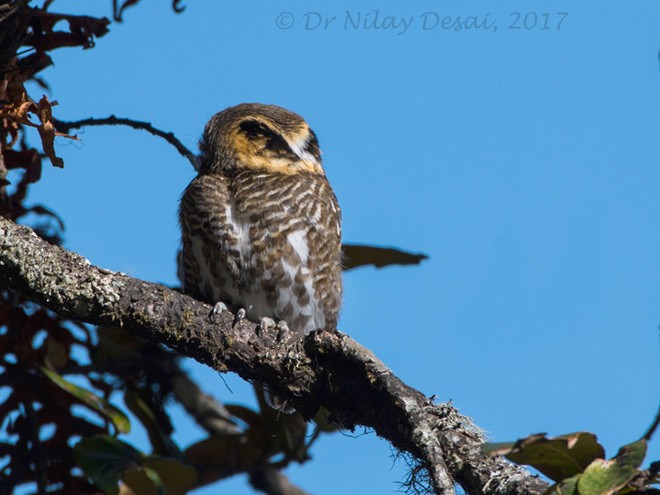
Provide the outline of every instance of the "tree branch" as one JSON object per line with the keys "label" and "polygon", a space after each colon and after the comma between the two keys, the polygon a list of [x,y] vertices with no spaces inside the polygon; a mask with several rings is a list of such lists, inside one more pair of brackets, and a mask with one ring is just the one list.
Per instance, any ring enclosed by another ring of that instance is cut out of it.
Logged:
{"label": "tree branch", "polygon": [[168,143],[175,147],[178,152],[187,159],[188,159],[196,170],[197,167],[195,154],[190,151],[172,132],[166,132],[156,128],[151,123],[125,118],[120,118],[113,115],[106,118],[91,118],[75,121],[63,121],[56,119],[52,120],[60,132],[68,133],[72,129],[78,129],[87,126],[116,125],[122,125],[137,129],[145,130],[151,134],[165,139]]}
{"label": "tree branch", "polygon": [[[232,421],[231,416],[224,405],[202,391],[200,387],[186,374],[182,372],[175,375],[172,382],[172,391],[175,398],[195,420],[195,421],[209,433],[218,435],[237,434],[241,431],[236,424]],[[306,492],[291,483],[286,476],[275,467],[270,465],[259,465],[248,472],[250,483],[255,489],[269,495],[308,495]]]}
{"label": "tree branch", "polygon": [[270,467],[264,467],[266,468],[255,470],[249,473],[249,480],[251,485],[257,490],[270,495],[308,495],[308,493],[297,487],[291,484],[287,477],[277,469]]}
{"label": "tree branch", "polygon": [[205,394],[197,384],[186,374],[182,372],[174,376],[172,382],[172,392],[175,398],[185,409],[189,415],[193,417],[196,423],[210,433],[219,435],[236,434],[240,432],[240,429],[232,419],[230,414],[223,405],[209,395]]}
{"label": "tree branch", "polygon": [[646,442],[650,442],[655,432],[660,425],[660,407],[659,407],[653,422],[642,437],[642,439],[648,441]]}
{"label": "tree branch", "polygon": [[244,321],[232,326],[234,315],[224,311],[213,323],[209,318],[211,307],[163,286],[142,281],[93,266],[81,256],[44,242],[31,230],[0,217],[0,286],[20,292],[32,300],[66,317],[99,325],[120,326],[146,340],[166,344],[182,355],[191,357],[220,371],[234,371],[244,379],[264,382],[278,395],[290,398],[290,402],[304,417],[311,418],[321,405],[331,412],[333,419],[349,429],[359,424],[373,428],[378,435],[390,441],[395,447],[416,457],[428,471],[434,491],[439,494],[453,494],[452,480],[460,484],[468,494],[541,494],[547,487],[546,483],[499,457],[489,459],[481,451],[483,437],[473,423],[448,404],[436,406],[424,395],[403,383],[370,351],[340,332],[318,331],[298,341],[293,334],[278,343],[274,334],[258,334],[256,324]]}

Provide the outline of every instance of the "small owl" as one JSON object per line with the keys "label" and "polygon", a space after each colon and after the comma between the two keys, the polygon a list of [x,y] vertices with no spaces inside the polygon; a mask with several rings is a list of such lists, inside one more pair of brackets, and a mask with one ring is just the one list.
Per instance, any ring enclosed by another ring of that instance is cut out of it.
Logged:
{"label": "small owl", "polygon": [[278,327],[304,335],[316,329],[336,329],[342,294],[340,249],[341,241],[341,214],[336,198],[322,168],[321,153],[316,135],[299,115],[280,107],[255,103],[235,105],[215,115],[207,124],[200,145],[198,175],[184,191],[180,206],[180,221],[182,232],[181,274],[184,292],[221,309],[228,307],[266,328],[279,321]]}

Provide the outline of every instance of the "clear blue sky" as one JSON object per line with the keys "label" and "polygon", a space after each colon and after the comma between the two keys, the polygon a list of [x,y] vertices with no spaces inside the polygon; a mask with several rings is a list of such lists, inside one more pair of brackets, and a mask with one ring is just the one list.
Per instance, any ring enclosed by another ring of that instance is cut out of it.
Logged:
{"label": "clear blue sky", "polygon": [[[595,432],[613,456],[617,447],[639,437],[653,419],[659,400],[660,248],[660,3],[653,1],[389,1],[187,1],[183,15],[174,15],[165,1],[139,4],[92,51],[70,50],[56,54],[55,67],[46,71],[62,120],[115,115],[151,121],[194,147],[206,121],[215,112],[240,102],[256,101],[284,106],[302,114],[319,134],[328,174],[344,211],[344,241],[385,245],[427,253],[431,258],[419,267],[356,270],[346,275],[346,295],[340,328],[374,351],[406,382],[427,394],[451,401],[499,442],[543,431],[554,435],[583,430]],[[57,149],[66,162],[64,170],[47,167],[30,200],[49,205],[67,220],[66,246],[89,258],[93,263],[151,281],[176,284],[174,255],[180,241],[175,213],[181,192],[194,175],[190,165],[163,141],[136,130],[88,127],[79,143],[60,142]],[[320,439],[308,465],[287,470],[294,482],[318,495],[341,493],[395,493],[406,470],[404,463],[391,461],[392,449],[372,433],[337,434]],[[189,360],[186,365],[207,390],[226,402],[252,402],[251,389],[236,378],[228,377],[231,393],[216,373]],[[430,29],[437,16],[476,16],[491,29]],[[177,438],[184,446],[200,435],[176,408]],[[221,483],[224,493],[251,493],[241,478]],[[359,14],[371,22],[379,8],[380,30],[368,24],[353,28]],[[404,17],[410,27],[388,27],[386,16]],[[63,9],[88,8],[79,2],[60,0],[53,5]],[[654,440],[648,459],[660,458],[660,439]],[[96,2],[97,13],[109,15],[110,2]],[[138,429],[129,439],[144,447],[144,434]],[[215,486],[197,492],[208,495],[221,489]],[[334,17],[325,30],[313,26]],[[568,12],[558,31],[559,12]]]}

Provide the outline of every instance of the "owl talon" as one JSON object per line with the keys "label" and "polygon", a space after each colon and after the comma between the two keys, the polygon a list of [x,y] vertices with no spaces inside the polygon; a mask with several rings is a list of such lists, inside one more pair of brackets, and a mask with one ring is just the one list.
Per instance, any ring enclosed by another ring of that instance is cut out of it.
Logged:
{"label": "owl talon", "polygon": [[278,330],[277,340],[278,342],[282,340],[288,334],[289,330],[289,328],[287,322],[283,320],[281,320],[277,323],[276,327]]}
{"label": "owl talon", "polygon": [[260,334],[264,331],[272,330],[272,329],[276,328],[276,324],[274,320],[271,318],[267,317],[263,317],[260,319],[260,323],[258,331],[259,335]]}
{"label": "owl talon", "polygon": [[246,318],[246,316],[247,312],[245,308],[240,308],[236,313],[233,325],[234,326],[240,322],[242,320]]}
{"label": "owl talon", "polygon": [[228,311],[228,308],[226,304],[222,302],[217,302],[214,306],[212,310],[210,315],[211,321],[215,323],[216,319],[216,316],[223,312],[224,311]]}

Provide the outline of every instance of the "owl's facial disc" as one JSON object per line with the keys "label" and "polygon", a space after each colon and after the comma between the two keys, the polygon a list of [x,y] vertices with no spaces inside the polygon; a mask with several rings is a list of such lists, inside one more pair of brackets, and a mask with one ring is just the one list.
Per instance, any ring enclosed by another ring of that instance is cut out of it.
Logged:
{"label": "owl's facial disc", "polygon": [[318,143],[317,139],[313,131],[303,122],[294,127],[289,126],[285,129],[269,119],[258,116],[249,116],[240,121],[233,131],[233,141],[236,154],[241,165],[248,168],[289,175],[305,171],[319,174],[323,174]]}

